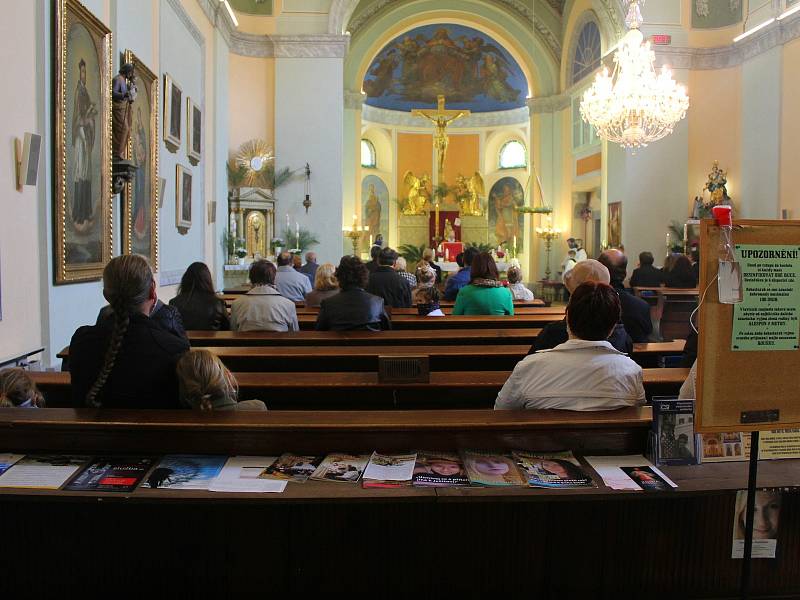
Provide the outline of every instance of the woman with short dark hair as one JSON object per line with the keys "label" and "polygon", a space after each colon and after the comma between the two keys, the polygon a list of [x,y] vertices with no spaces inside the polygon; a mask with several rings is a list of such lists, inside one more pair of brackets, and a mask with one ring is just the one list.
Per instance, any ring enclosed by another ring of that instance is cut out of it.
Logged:
{"label": "woman with short dark hair", "polygon": [[481,252],[471,262],[470,283],[459,290],[452,315],[514,315],[513,298],[511,292],[498,281],[499,276],[495,261],[489,253]]}
{"label": "woman with short dark hair", "polygon": [[391,328],[391,322],[385,310],[383,298],[368,293],[364,290],[369,280],[369,272],[366,266],[357,256],[344,256],[335,272],[335,278],[339,282],[340,292],[333,296],[322,300],[319,314],[316,323],[316,330],[368,330],[377,331]]}
{"label": "woman with short dark hair", "polygon": [[180,312],[185,329],[190,330],[230,330],[230,325],[224,301],[216,295],[210,270],[204,262],[194,262],[188,267],[181,280],[177,296],[170,300],[169,305],[175,307]]}
{"label": "woman with short dark hair", "polygon": [[664,281],[666,287],[671,288],[693,288],[697,287],[698,282],[690,260],[685,254],[676,254],[670,270],[665,274]]}
{"label": "woman with short dark hair", "polygon": [[568,341],[553,348],[530,355],[518,363],[498,395],[495,405],[496,409],[524,408],[578,410],[605,410],[641,404],[645,401],[641,367],[625,355],[614,348],[607,340],[620,318],[621,306],[618,294],[611,285],[588,280],[573,291],[567,309]]}

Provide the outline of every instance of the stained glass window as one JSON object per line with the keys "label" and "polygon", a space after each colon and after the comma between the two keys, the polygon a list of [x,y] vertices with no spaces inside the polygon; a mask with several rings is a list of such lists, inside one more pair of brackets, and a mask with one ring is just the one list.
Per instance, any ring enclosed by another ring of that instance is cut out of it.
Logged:
{"label": "stained glass window", "polygon": [[376,168],[376,154],[374,146],[368,139],[361,139],[361,166],[367,168]]}
{"label": "stained glass window", "polygon": [[525,147],[520,141],[512,140],[504,144],[500,150],[499,159],[499,168],[504,169],[523,168],[527,166],[526,153]]}
{"label": "stained glass window", "polygon": [[594,21],[589,21],[583,26],[578,39],[573,60],[572,73],[572,84],[576,83],[591,73],[600,66],[601,52],[601,41],[599,28]]}

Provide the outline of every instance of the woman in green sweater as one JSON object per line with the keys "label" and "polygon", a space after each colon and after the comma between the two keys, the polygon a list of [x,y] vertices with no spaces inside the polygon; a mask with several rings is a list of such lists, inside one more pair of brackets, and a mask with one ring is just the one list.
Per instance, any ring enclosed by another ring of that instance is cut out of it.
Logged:
{"label": "woman in green sweater", "polygon": [[494,260],[490,254],[483,252],[473,259],[470,283],[458,292],[452,315],[514,315],[513,298],[511,292],[499,282],[498,270]]}

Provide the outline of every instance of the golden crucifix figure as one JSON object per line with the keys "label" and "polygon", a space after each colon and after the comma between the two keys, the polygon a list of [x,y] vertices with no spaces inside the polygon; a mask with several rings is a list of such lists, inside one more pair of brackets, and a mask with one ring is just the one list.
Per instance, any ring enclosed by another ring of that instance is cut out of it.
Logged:
{"label": "golden crucifix figure", "polygon": [[471,115],[471,110],[445,110],[445,95],[437,95],[437,110],[421,109],[416,109],[412,110],[412,116],[422,117],[431,121],[435,126],[435,132],[433,138],[433,144],[437,154],[437,168],[438,178],[437,185],[444,183],[444,167],[449,140],[446,131],[448,125],[457,119]]}

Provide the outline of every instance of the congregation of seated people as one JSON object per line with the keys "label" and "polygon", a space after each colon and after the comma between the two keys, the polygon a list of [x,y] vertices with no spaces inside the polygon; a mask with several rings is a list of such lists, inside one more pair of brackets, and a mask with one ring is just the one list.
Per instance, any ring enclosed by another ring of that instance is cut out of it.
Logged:
{"label": "congregation of seated people", "polygon": [[[205,349],[190,349],[185,330],[299,332],[296,302],[319,309],[314,328],[323,331],[382,331],[392,328],[391,309],[416,307],[419,316],[444,317],[434,251],[426,251],[411,274],[406,260],[389,247],[372,250],[372,266],[355,256],[343,256],[336,267],[330,263],[317,264],[315,253],[306,254],[306,263],[295,267],[292,254],[278,254],[277,266],[264,258],[253,261],[249,268],[250,289],[231,304],[229,317],[224,300],[216,293],[211,272],[202,262],[191,263],[182,277],[175,297],[167,305],[158,299],[153,271],[145,258],[137,255],[116,256],[103,271],[103,295],[107,303],[94,324],[78,328],[70,341],[71,396],[75,407],[142,408],[187,408],[199,410],[264,410],[267,406],[259,400],[239,402],[237,380],[216,355]],[[636,341],[646,341],[651,328],[648,305],[626,289],[627,259],[620,250],[610,249],[595,259],[579,260],[563,277],[569,296],[565,319],[546,325],[535,340],[528,357],[519,362],[497,397],[495,408],[555,408],[575,410],[597,410],[637,404],[643,402],[642,369],[627,357]],[[491,255],[469,246],[458,259],[463,266],[447,280],[443,296],[454,298],[453,315],[514,315],[514,300],[531,300],[534,294],[522,283],[522,272],[516,264],[507,268],[508,282],[501,281],[495,261]],[[0,370],[0,407],[45,407],[44,398],[23,369]],[[651,283],[664,278],[652,265],[652,254],[643,253],[631,281]]]}

